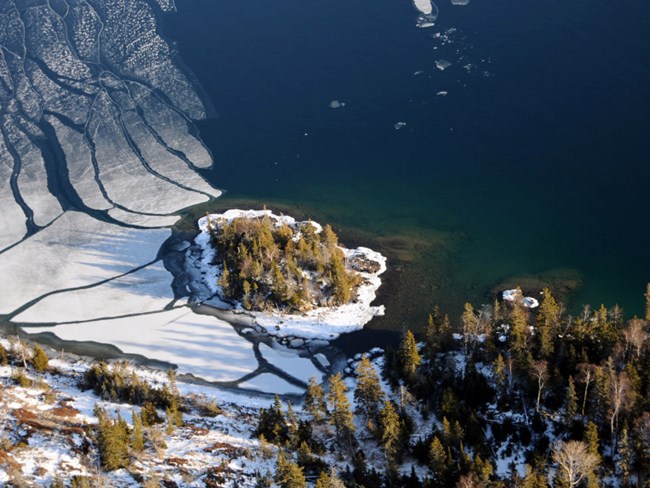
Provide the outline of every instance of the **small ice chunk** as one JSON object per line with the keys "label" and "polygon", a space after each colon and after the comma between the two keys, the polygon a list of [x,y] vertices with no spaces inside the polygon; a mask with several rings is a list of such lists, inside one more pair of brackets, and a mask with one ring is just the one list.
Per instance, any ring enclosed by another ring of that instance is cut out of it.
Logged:
{"label": "small ice chunk", "polygon": [[399,130],[407,125],[406,122],[400,122],[402,121],[398,122],[394,125],[395,130]]}
{"label": "small ice chunk", "polygon": [[442,71],[443,71],[448,68],[453,64],[447,60],[443,59],[441,59],[435,61],[436,68]]}
{"label": "small ice chunk", "polygon": [[503,300],[513,302],[517,300],[520,296],[520,291],[517,289],[512,289],[508,290],[505,290],[502,294],[502,296]]}
{"label": "small ice chunk", "polygon": [[424,73],[425,72],[421,70],[417,70],[419,71],[414,72],[413,76],[416,76],[420,75]]}
{"label": "small ice chunk", "polygon": [[464,6],[469,4],[470,2],[470,0],[451,0],[451,4],[453,5]]}
{"label": "small ice chunk", "polygon": [[525,297],[523,300],[523,306],[527,308],[536,308],[539,306],[539,302],[535,298],[529,297]]}
{"label": "small ice chunk", "polygon": [[335,109],[345,107],[345,102],[342,102],[338,100],[332,100],[329,105],[330,108]]}
{"label": "small ice chunk", "polygon": [[413,0],[413,3],[416,9],[423,14],[428,15],[432,13],[433,11],[433,3],[429,0]]}
{"label": "small ice chunk", "polygon": [[445,96],[449,93],[446,91],[440,91],[435,94],[438,96]]}

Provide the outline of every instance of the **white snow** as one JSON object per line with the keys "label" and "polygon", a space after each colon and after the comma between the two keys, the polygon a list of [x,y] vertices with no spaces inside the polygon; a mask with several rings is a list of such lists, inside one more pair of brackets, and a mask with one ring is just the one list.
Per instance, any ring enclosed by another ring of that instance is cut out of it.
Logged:
{"label": "white snow", "polygon": [[[8,313],[20,306],[44,294],[75,287],[91,285],[105,279],[112,278],[155,260],[160,245],[170,234],[169,230],[146,230],[125,228],[99,221],[85,214],[74,211],[68,211],[50,226],[42,230],[19,245],[0,255],[0,269],[3,276],[12,278],[0,280],[0,294],[3,298],[0,304],[0,313]],[[31,320],[50,322],[47,310],[42,310],[40,316],[32,315]]]}
{"label": "white snow", "polygon": [[315,377],[319,381],[324,374],[316,368],[309,358],[304,358],[299,356],[296,351],[288,350],[282,350],[270,347],[265,344],[260,344],[259,349],[263,357],[271,364],[286,372],[296,378],[308,384],[310,377]]}
{"label": "white snow", "polygon": [[212,316],[195,314],[188,307],[181,307],[173,310],[134,317],[95,321],[82,324],[66,324],[53,327],[32,327],[24,329],[29,333],[52,332],[64,340],[79,341],[90,341],[113,344],[125,353],[142,355],[146,358],[168,362],[178,366],[178,373],[189,373],[208,381],[234,381],[257,369],[258,365],[251,343],[237,334],[231,325]]}
{"label": "white snow", "polygon": [[38,323],[46,320],[50,322],[70,322],[113,317],[160,311],[174,298],[171,286],[172,277],[160,261],[140,270],[91,288],[70,291],[48,296],[16,317],[15,320],[22,323]]}
{"label": "white snow", "polygon": [[279,394],[304,394],[304,389],[297,387],[274,375],[267,373],[263,373],[238,385],[239,387],[264,392],[275,392]]}

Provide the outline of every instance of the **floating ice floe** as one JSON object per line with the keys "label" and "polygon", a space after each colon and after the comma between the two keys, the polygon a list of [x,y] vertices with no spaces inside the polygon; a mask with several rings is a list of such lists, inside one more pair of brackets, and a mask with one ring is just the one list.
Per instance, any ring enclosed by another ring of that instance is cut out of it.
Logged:
{"label": "floating ice floe", "polygon": [[435,61],[435,65],[437,69],[443,71],[451,66],[453,64],[449,61],[444,59],[440,59]]}
{"label": "floating ice floe", "polygon": [[397,122],[394,126],[395,130],[399,130],[407,125],[406,122]]}
{"label": "floating ice floe", "polygon": [[[374,317],[384,313],[384,306],[370,306],[381,283],[380,275],[386,270],[386,258],[379,253],[364,247],[353,249],[342,249],[347,259],[362,258],[379,264],[379,268],[375,273],[358,271],[363,281],[357,291],[356,301],[337,307],[320,307],[302,314],[274,313],[251,311],[244,311],[240,303],[233,306],[239,313],[252,319],[254,324],[270,335],[282,338],[299,338],[329,341],[335,339],[341,334],[359,330]],[[199,220],[200,233],[195,240],[195,245],[187,249],[186,269],[191,281],[193,299],[218,308],[223,308],[218,280],[221,274],[221,268],[214,265],[215,251],[210,243],[209,224],[213,226],[223,219],[230,221],[238,217],[254,217],[269,216],[277,222],[296,227],[302,224],[291,217],[274,215],[270,210],[244,210],[234,209],[221,214],[212,214]],[[310,222],[319,232],[323,229],[317,222]]]}
{"label": "floating ice floe", "polygon": [[470,0],[451,0],[451,4],[453,5],[460,6],[464,6],[469,4],[470,2]]}
{"label": "floating ice floe", "polygon": [[416,9],[421,13],[425,15],[429,15],[433,13],[433,9],[434,5],[432,1],[430,0],[413,0],[413,3]]}
{"label": "floating ice floe", "polygon": [[449,93],[446,91],[440,91],[435,94],[438,96],[445,96]]}
{"label": "floating ice floe", "polygon": [[345,107],[346,103],[345,102],[341,102],[338,100],[332,100],[329,105],[330,108],[335,109]]}

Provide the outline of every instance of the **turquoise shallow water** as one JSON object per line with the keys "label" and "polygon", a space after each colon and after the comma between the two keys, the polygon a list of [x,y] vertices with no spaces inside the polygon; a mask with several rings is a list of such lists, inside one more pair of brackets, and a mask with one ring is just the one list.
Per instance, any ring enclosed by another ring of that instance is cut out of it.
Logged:
{"label": "turquoise shallow water", "polygon": [[[370,325],[374,331],[418,325],[435,302],[457,317],[463,302],[490,300],[492,287],[514,276],[544,273],[563,283],[581,281],[581,286],[568,296],[574,309],[585,303],[621,304],[630,314],[642,312],[645,285],[650,279],[650,266],[647,195],[649,177],[650,41],[646,27],[650,6],[647,2],[586,1],[533,3],[510,0],[474,1],[464,8],[439,2],[440,15],[434,28],[416,29],[416,13],[409,1],[374,0],[313,2],[281,1],[196,0],[178,3],[178,12],[165,17],[165,31],[214,104],[215,117],[198,125],[202,136],[215,155],[215,168],[205,176],[228,192],[220,206],[241,200],[288,206],[332,224],[353,241],[369,241],[393,257],[384,299],[389,306],[388,318]],[[453,64],[443,72],[434,66],[442,58]],[[345,107],[330,109],[331,100],[345,101]]]}

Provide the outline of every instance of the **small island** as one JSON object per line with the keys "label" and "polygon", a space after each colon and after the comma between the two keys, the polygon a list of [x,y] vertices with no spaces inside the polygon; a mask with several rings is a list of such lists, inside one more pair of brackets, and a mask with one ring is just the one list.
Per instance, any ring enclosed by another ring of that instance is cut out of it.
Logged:
{"label": "small island", "polygon": [[320,228],[311,222],[289,223],[284,217],[274,218],[268,213],[261,216],[244,215],[233,219],[208,219],[207,223],[211,238],[211,242],[216,251],[215,263],[222,269],[219,285],[225,298],[240,302],[245,310],[269,311],[274,310],[304,312],[316,307],[347,304],[356,297],[356,289],[362,280],[354,268],[354,262],[346,263],[346,256],[338,244],[338,237],[329,225]]}
{"label": "small island", "polygon": [[383,314],[383,306],[376,307],[370,306],[381,283],[378,276],[385,271],[385,256],[364,247],[348,249],[340,245],[338,237],[329,225],[322,226],[314,221],[296,221],[293,217],[275,214],[268,210],[245,210],[233,209],[220,214],[210,214],[199,220],[200,233],[188,253],[185,267],[192,278],[192,293],[194,301],[218,308],[248,314],[252,319],[252,325],[273,336],[331,340],[343,333],[360,329],[374,316]]}

